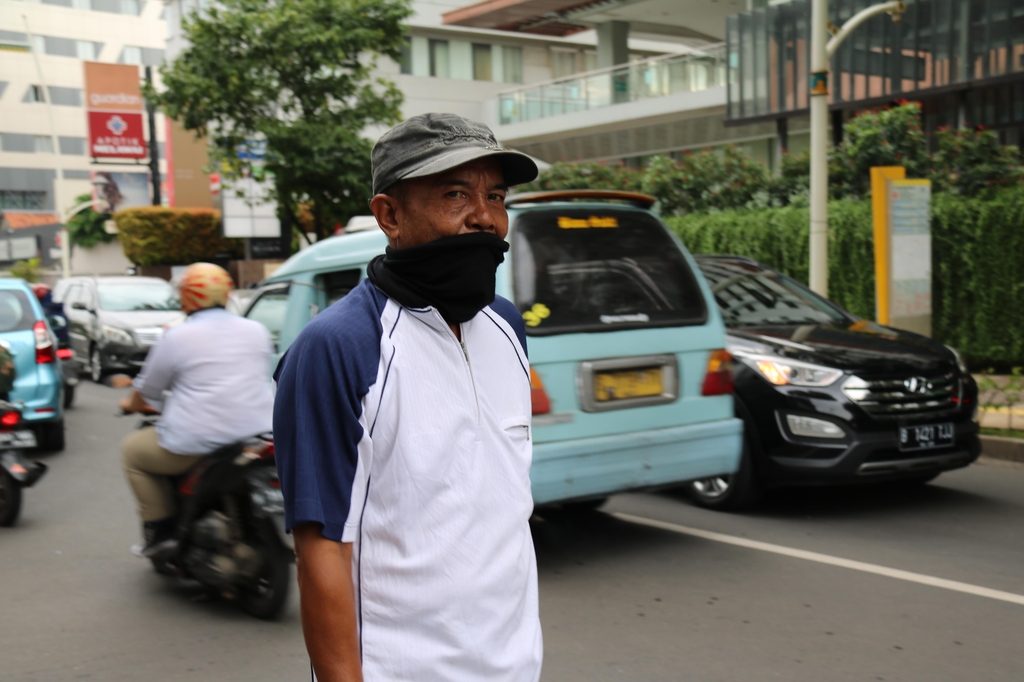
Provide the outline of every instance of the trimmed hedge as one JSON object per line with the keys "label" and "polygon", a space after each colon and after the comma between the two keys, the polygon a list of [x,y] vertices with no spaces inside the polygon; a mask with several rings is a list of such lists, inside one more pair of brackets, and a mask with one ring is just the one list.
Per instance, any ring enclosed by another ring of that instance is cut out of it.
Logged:
{"label": "trimmed hedge", "polygon": [[135,264],[144,266],[161,265],[179,265],[225,257],[240,258],[245,247],[240,240],[223,238],[220,233],[221,213],[212,209],[172,209],[160,207],[139,207],[116,212],[113,217],[118,226],[118,237],[127,258]]}
{"label": "trimmed hedge", "polygon": [[[950,194],[932,195],[933,270],[933,337],[958,348],[974,367],[1010,367],[1024,363],[1024,189],[1016,188],[997,192],[989,199],[967,198]],[[806,283],[808,279],[808,244],[809,212],[807,208],[788,207],[755,211],[735,211],[665,218],[693,254],[733,254],[751,257]],[[859,317],[875,318],[873,241],[871,210],[869,201],[842,200],[829,203],[829,298]]]}

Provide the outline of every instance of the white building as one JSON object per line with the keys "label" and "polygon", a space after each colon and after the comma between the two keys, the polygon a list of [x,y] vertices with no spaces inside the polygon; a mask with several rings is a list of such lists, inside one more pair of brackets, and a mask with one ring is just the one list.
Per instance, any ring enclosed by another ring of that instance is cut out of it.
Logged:
{"label": "white building", "polygon": [[[0,0],[0,210],[54,211],[54,184],[59,166],[64,170],[59,181],[62,209],[69,209],[76,196],[90,191],[91,159],[87,157],[87,122],[83,99],[83,60],[141,65],[156,65],[163,61],[167,31],[162,0]],[[116,171],[145,171],[146,167],[132,164],[96,167]],[[45,100],[48,95],[53,105],[53,123],[58,140],[55,146]],[[44,91],[33,57],[37,55],[41,63],[42,78],[48,89]],[[157,137],[163,141],[163,118],[157,118]]]}

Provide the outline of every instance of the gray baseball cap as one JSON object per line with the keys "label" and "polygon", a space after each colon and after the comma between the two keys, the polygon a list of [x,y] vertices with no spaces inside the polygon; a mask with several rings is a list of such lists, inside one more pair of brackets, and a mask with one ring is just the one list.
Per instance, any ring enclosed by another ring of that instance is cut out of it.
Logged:
{"label": "gray baseball cap", "polygon": [[429,113],[413,117],[397,125],[382,136],[373,147],[371,158],[372,168],[372,190],[375,195],[402,180],[433,175],[481,158],[494,157],[501,163],[506,184],[511,186],[534,180],[538,174],[537,164],[527,155],[501,147],[490,129],[484,125],[453,114]]}

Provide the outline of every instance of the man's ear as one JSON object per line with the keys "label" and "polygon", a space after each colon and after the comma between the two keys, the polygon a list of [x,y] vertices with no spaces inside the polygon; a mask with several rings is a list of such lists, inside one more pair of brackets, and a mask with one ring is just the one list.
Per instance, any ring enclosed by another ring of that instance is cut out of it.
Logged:
{"label": "man's ear", "polygon": [[399,241],[400,231],[398,218],[399,206],[398,200],[386,194],[377,194],[370,200],[370,208],[379,226],[388,238],[389,242],[393,245]]}

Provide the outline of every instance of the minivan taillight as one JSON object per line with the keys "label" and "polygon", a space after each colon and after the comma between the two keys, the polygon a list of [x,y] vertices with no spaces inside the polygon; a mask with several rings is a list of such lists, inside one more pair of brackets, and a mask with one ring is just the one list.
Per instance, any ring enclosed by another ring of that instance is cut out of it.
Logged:
{"label": "minivan taillight", "polygon": [[550,401],[539,374],[531,367],[530,372],[531,398],[532,408],[532,415],[546,414],[551,411]]}
{"label": "minivan taillight", "polygon": [[56,349],[52,338],[44,321],[37,321],[33,327],[33,331],[35,339],[36,359],[37,364],[44,364],[56,362]]}
{"label": "minivan taillight", "polygon": [[702,396],[727,395],[734,393],[733,368],[733,358],[725,349],[711,351],[702,388]]}

